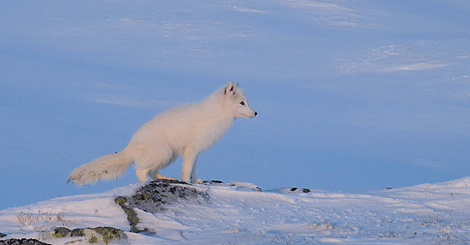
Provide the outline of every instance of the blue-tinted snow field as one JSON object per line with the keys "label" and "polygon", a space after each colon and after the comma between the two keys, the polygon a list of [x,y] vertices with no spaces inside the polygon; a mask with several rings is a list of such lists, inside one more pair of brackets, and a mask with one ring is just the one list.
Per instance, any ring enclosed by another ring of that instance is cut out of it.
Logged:
{"label": "blue-tinted snow field", "polygon": [[[253,119],[237,119],[226,135],[213,147],[199,155],[197,176],[205,180],[219,179],[225,182],[253,183],[264,190],[280,190],[271,192],[257,192],[222,186],[203,186],[214,199],[213,204],[173,206],[170,212],[145,216],[158,232],[154,235],[128,233],[129,244],[158,243],[307,243],[468,243],[467,181],[470,171],[470,2],[457,0],[386,1],[352,0],[175,1],[144,0],[53,1],[1,1],[0,7],[0,183],[0,231],[11,237],[41,237],[45,231],[61,224],[42,222],[22,226],[16,215],[62,215],[68,226],[96,226],[112,224],[128,232],[130,228],[123,215],[111,201],[111,196],[139,185],[133,167],[118,179],[80,188],[66,182],[72,170],[100,156],[122,150],[139,127],[157,114],[173,106],[199,101],[231,81],[239,82],[252,106],[259,114]],[[161,172],[166,175],[180,177],[182,163],[180,159]],[[283,192],[293,186],[308,188],[313,192]],[[47,242],[61,245],[72,240],[64,239]]]}

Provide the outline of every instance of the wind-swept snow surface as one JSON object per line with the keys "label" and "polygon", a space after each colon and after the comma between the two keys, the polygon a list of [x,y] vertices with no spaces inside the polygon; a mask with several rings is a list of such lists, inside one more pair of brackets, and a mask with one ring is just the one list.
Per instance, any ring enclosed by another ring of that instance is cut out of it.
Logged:
{"label": "wind-swept snow surface", "polygon": [[39,239],[50,244],[65,244],[74,240],[76,244],[86,244],[83,237],[52,238],[49,234],[52,228],[63,226],[70,228],[85,227],[110,226],[126,231],[127,240],[111,241],[121,244],[303,244],[339,243],[344,244],[465,244],[470,238],[470,215],[468,211],[470,200],[470,177],[436,184],[424,184],[412,187],[384,190],[368,194],[345,194],[296,188],[284,188],[271,191],[261,191],[253,185],[245,183],[235,183],[200,185],[189,187],[208,194],[210,201],[200,203],[185,201],[164,205],[165,210],[157,213],[149,213],[139,209],[135,209],[140,221],[137,225],[139,229],[148,231],[143,233],[132,233],[124,212],[113,200],[118,196],[129,196],[146,182],[116,189],[100,194],[84,195],[58,198],[26,206],[7,209],[0,211],[0,232],[9,235],[4,239],[25,237]]}
{"label": "wind-swept snow surface", "polygon": [[[79,189],[65,183],[72,170],[100,156],[122,150],[139,127],[157,114],[172,106],[200,100],[231,80],[239,82],[259,115],[253,120],[238,120],[219,143],[199,157],[198,174],[201,178],[254,183],[265,189],[293,186],[347,193],[362,193],[387,187],[400,187],[451,180],[469,176],[470,114],[470,1],[452,0],[286,0],[238,1],[84,0],[0,1],[0,197],[0,208],[20,206],[55,197],[102,192],[138,181],[132,170],[117,180]],[[168,176],[180,176],[181,160],[161,172]]]}

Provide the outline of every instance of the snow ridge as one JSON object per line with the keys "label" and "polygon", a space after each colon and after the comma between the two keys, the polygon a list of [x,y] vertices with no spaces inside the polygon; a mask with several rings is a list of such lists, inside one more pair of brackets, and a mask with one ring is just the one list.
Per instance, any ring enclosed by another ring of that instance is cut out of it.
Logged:
{"label": "snow ridge", "polygon": [[[245,183],[225,183],[215,182],[203,184],[189,185],[178,183],[153,184],[160,192],[158,197],[171,196],[170,192],[186,195],[183,189],[187,189],[194,193],[200,193],[193,198],[203,197],[198,201],[190,201],[191,198],[179,198],[176,202],[168,203],[157,211],[148,212],[138,208],[134,208],[139,220],[137,227],[144,232],[138,233],[130,232],[130,227],[125,213],[114,201],[121,194],[128,196],[133,194],[144,196],[144,190],[149,183],[140,183],[112,190],[104,193],[58,198],[26,206],[7,209],[0,211],[0,231],[8,235],[5,239],[26,237],[40,240],[52,244],[64,244],[73,240],[72,238],[49,239],[49,234],[54,227],[65,226],[70,229],[81,227],[110,226],[126,231],[128,244],[150,244],[154,243],[173,244],[187,243],[196,244],[222,244],[226,242],[242,244],[302,243],[383,244],[388,243],[405,244],[464,243],[469,239],[470,216],[467,211],[470,198],[470,177],[457,180],[434,184],[424,184],[406,188],[386,189],[366,194],[347,194],[297,188],[283,188],[270,191],[262,191],[253,184]],[[20,217],[29,217],[30,223],[19,222]],[[169,192],[162,191],[165,187]]]}

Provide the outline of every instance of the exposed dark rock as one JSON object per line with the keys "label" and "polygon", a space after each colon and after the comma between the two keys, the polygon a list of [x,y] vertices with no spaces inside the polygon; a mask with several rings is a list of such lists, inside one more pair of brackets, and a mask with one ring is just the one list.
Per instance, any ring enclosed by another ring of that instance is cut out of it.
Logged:
{"label": "exposed dark rock", "polygon": [[[84,228],[78,228],[71,230],[65,227],[59,227],[54,229],[52,235],[57,238],[61,238],[70,236],[73,237],[83,236],[87,236],[85,230],[90,230],[102,236],[101,238],[106,245],[113,239],[126,239],[127,237],[122,230],[112,227],[106,227]],[[98,236],[93,236],[93,232],[89,242],[94,243],[98,241]]]}
{"label": "exposed dark rock", "polygon": [[8,236],[6,234],[0,233],[0,238],[3,237]]}
{"label": "exposed dark rock", "polygon": [[[87,228],[93,230],[97,233],[101,235],[102,235],[102,240],[106,243],[104,244],[108,244],[110,240],[115,239],[126,239],[127,237],[123,232],[122,230],[111,227],[98,227],[94,228]],[[93,237],[90,239],[92,240],[90,243],[94,242]]]}
{"label": "exposed dark rock", "polygon": [[209,202],[209,195],[206,193],[198,190],[189,184],[175,180],[164,180],[162,179],[153,181],[137,190],[135,195],[128,197],[119,196],[115,199],[115,203],[119,205],[127,215],[127,218],[131,226],[131,231],[136,233],[141,232],[147,232],[147,230],[141,230],[136,227],[139,220],[135,211],[134,208],[138,208],[144,211],[155,213],[164,211],[168,205],[179,202],[204,203]]}
{"label": "exposed dark rock", "polygon": [[75,228],[77,229],[73,229],[70,233],[71,238],[72,237],[76,237],[85,236],[85,234],[84,229],[83,229]]}
{"label": "exposed dark rock", "polygon": [[209,202],[209,195],[206,193],[198,190],[187,183],[173,180],[158,180],[151,182],[147,185],[140,188],[135,195],[125,198],[127,199],[126,203],[133,208],[138,208],[147,212],[157,213],[166,210],[165,206],[184,201],[185,202],[198,203],[200,204]]}
{"label": "exposed dark rock", "polygon": [[223,182],[219,180],[212,180],[208,181],[204,181],[204,184],[208,185],[209,184],[222,184]]}
{"label": "exposed dark rock", "polygon": [[55,229],[54,230],[52,234],[54,237],[59,238],[65,237],[69,235],[70,229],[63,227],[59,227]]}
{"label": "exposed dark rock", "polygon": [[280,190],[284,190],[286,192],[293,192],[298,193],[302,192],[303,193],[307,193],[311,192],[311,190],[306,188],[301,188],[294,187],[290,188],[284,188]]}
{"label": "exposed dark rock", "polygon": [[228,186],[234,186],[244,188],[242,187],[253,189],[255,191],[263,191],[262,189],[257,186],[251,185],[242,185],[240,186],[236,184],[238,183],[229,183],[231,182],[225,183],[219,180],[212,180],[210,181],[204,181],[203,185],[211,185]]}
{"label": "exposed dark rock", "polygon": [[[119,205],[127,215],[127,218],[131,227],[131,231],[136,233],[143,232],[153,232],[146,229],[142,230],[136,227],[140,220],[133,208],[137,208],[146,212],[156,213],[164,211],[171,205],[175,203],[195,203],[197,204],[210,203],[210,197],[206,192],[198,190],[198,189],[190,184],[176,180],[168,180],[160,179],[151,182],[137,190],[133,196],[120,196],[115,199],[115,203]],[[213,180],[204,182],[205,185],[236,186],[238,187],[237,183],[224,183],[221,181]],[[241,185],[240,188],[247,188],[252,189],[255,191],[262,191],[259,187],[252,185]]]}
{"label": "exposed dark rock", "polygon": [[41,241],[34,239],[29,239],[24,238],[20,239],[14,239],[0,240],[0,245],[52,245],[50,244],[41,242]]}
{"label": "exposed dark rock", "polygon": [[115,199],[115,203],[119,205],[127,215],[127,219],[131,227],[131,232],[137,233],[141,232],[143,232],[136,227],[136,226],[139,221],[140,221],[136,213],[132,207],[129,207],[131,206],[125,202],[127,202],[127,198],[122,196],[120,196]]}

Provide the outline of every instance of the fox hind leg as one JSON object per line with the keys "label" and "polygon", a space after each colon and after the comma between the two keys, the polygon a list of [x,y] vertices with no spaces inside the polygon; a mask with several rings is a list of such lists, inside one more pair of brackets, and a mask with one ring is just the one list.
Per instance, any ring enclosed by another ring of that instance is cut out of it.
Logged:
{"label": "fox hind leg", "polygon": [[135,159],[136,169],[136,174],[140,182],[141,181],[149,181],[149,177],[154,180],[161,179],[168,179],[177,180],[173,177],[167,177],[159,173],[159,169],[160,169],[170,164],[175,160],[177,156],[174,152],[169,145],[164,142],[158,142],[153,145],[148,145],[140,146],[138,154]]}
{"label": "fox hind leg", "polygon": [[177,178],[173,177],[168,177],[164,175],[159,173],[159,169],[157,168],[153,168],[155,169],[151,169],[148,173],[148,176],[154,180],[161,179],[173,180],[177,180]]}
{"label": "fox hind leg", "polygon": [[157,176],[158,179],[162,179],[175,180],[179,180],[175,177],[168,177],[162,174],[158,173]]}
{"label": "fox hind leg", "polygon": [[137,178],[138,176],[139,181],[149,181],[148,174],[148,172],[152,169],[137,169],[136,172]]}

